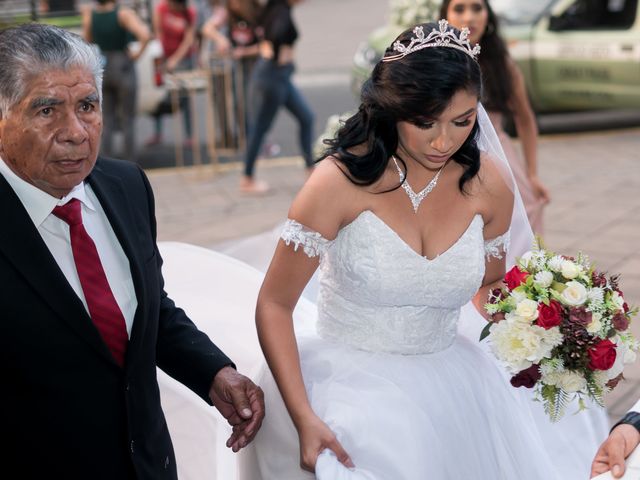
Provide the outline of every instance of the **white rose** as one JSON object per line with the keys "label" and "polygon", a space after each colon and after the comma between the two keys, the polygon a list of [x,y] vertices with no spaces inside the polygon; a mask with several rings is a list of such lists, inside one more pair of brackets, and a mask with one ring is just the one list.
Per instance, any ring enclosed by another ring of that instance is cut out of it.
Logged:
{"label": "white rose", "polygon": [[542,288],[548,288],[552,284],[553,280],[553,274],[548,271],[542,271],[537,273],[534,277],[534,283],[538,286]]}
{"label": "white rose", "polygon": [[602,315],[596,312],[592,312],[592,320],[586,327],[588,332],[594,334],[598,332],[599,332],[602,327],[602,323],[601,321]]}
{"label": "white rose", "polygon": [[518,262],[518,263],[523,269],[527,269],[529,265],[529,263],[533,255],[533,251],[526,251],[520,258]]}
{"label": "white rose", "polygon": [[564,261],[564,260],[561,256],[557,255],[556,255],[549,260],[548,265],[551,270],[555,272],[560,272],[562,269],[562,265]]}
{"label": "white rose", "polygon": [[570,393],[581,391],[587,388],[587,383],[585,379],[582,375],[575,372],[567,370],[560,375],[558,381],[556,385],[564,390],[565,392]]}
{"label": "white rose", "polygon": [[538,304],[535,300],[525,299],[518,303],[515,311],[516,315],[520,316],[530,321],[535,320],[538,316]]}
{"label": "white rose", "polygon": [[564,277],[571,280],[577,277],[581,272],[580,266],[573,262],[568,260],[564,260],[561,265],[561,272]]}
{"label": "white rose", "polygon": [[563,300],[567,305],[574,306],[578,306],[582,305],[586,302],[588,293],[586,288],[581,283],[574,281],[570,281],[566,283],[566,288],[562,291],[561,296]]}

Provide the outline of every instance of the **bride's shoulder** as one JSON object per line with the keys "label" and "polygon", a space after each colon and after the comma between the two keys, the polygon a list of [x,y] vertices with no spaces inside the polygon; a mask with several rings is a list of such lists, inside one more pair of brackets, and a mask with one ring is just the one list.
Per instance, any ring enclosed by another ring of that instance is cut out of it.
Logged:
{"label": "bride's shoulder", "polygon": [[352,210],[359,195],[359,187],[351,181],[345,167],[334,156],[329,156],[317,163],[308,179],[295,198],[290,208],[288,216],[320,233],[326,238],[334,238],[341,226],[345,224],[352,215]]}

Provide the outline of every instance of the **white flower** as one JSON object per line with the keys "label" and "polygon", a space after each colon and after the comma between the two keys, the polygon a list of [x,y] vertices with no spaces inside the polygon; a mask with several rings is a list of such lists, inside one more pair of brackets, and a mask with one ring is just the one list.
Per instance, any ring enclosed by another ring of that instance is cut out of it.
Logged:
{"label": "white flower", "polygon": [[549,356],[553,347],[558,344],[550,343],[556,341],[559,334],[561,342],[562,336],[559,331],[550,333],[541,327],[528,325],[527,323],[515,321],[503,321],[491,326],[490,334],[491,348],[497,358],[506,363],[509,370],[513,373],[517,373],[529,367],[534,363],[538,363],[544,358]]}
{"label": "white flower", "polygon": [[505,319],[508,323],[513,324],[521,323],[527,325],[531,325],[532,322],[521,316],[516,314],[515,312],[507,312],[505,315]]}
{"label": "white flower", "polygon": [[561,388],[568,393],[572,393],[582,391],[587,388],[587,383],[585,378],[581,375],[573,371],[567,370],[559,375],[558,381],[556,385]]}
{"label": "white flower", "polygon": [[542,288],[548,288],[552,284],[553,280],[553,274],[548,271],[542,271],[537,273],[534,277],[534,283],[538,286]]}
{"label": "white flower", "polygon": [[484,307],[488,314],[493,314],[498,312],[499,310],[500,312],[500,306],[496,304],[487,303]]}
{"label": "white flower", "polygon": [[535,266],[536,268],[540,269],[544,268],[546,261],[546,252],[543,250],[534,251],[531,261]]}
{"label": "white flower", "polygon": [[516,305],[521,302],[527,299],[528,298],[526,293],[522,291],[517,290],[515,290],[510,293],[511,297],[514,301]]}
{"label": "white flower", "polygon": [[617,291],[614,291],[611,296],[611,301],[618,309],[622,309],[623,307],[624,301],[623,297],[621,297]]}
{"label": "white flower", "polygon": [[560,330],[560,328],[556,326],[549,329],[543,329],[542,336],[544,341],[549,347],[549,352],[546,356],[550,354],[552,348],[559,345],[563,342],[564,337]]}
{"label": "white flower", "polygon": [[564,277],[570,280],[574,279],[580,274],[582,270],[580,266],[573,262],[569,260],[563,260],[561,267],[561,272]]}
{"label": "white flower", "polygon": [[578,282],[574,281],[570,281],[566,283],[566,288],[562,291],[561,296],[563,300],[567,305],[574,306],[578,306],[582,305],[586,302],[587,298],[587,291],[584,285]]}
{"label": "white flower", "polygon": [[604,292],[602,288],[598,287],[593,287],[595,288],[590,289],[588,293],[588,297],[589,303],[595,307],[598,307],[602,305],[604,298]]}
{"label": "white flower", "polygon": [[563,372],[561,371],[553,371],[549,372],[543,373],[541,380],[542,383],[555,386],[560,380],[561,376]]}
{"label": "white flower", "polygon": [[556,272],[560,272],[562,269],[562,265],[564,261],[564,258],[558,255],[556,255],[550,259],[548,263],[549,268],[553,271]]}
{"label": "white flower", "polygon": [[516,315],[520,316],[530,321],[535,320],[538,316],[538,304],[536,301],[528,299],[524,299],[517,304],[515,311]]}
{"label": "white flower", "polygon": [[533,255],[533,251],[527,251],[519,258],[518,262],[519,266],[526,270],[527,268],[528,270],[529,263]]}
{"label": "white flower", "polygon": [[588,332],[594,334],[598,332],[599,332],[602,327],[602,321],[601,323],[602,316],[601,314],[596,312],[592,312],[592,321],[588,324],[586,328]]}

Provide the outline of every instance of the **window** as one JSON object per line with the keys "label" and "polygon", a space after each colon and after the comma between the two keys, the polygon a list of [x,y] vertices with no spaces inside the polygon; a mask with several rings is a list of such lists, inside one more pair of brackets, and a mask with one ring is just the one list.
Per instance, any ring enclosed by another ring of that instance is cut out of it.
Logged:
{"label": "window", "polygon": [[558,16],[551,17],[550,22],[550,29],[554,31],[587,30],[623,30],[631,28],[635,21],[638,4],[638,0],[575,0],[563,13]]}

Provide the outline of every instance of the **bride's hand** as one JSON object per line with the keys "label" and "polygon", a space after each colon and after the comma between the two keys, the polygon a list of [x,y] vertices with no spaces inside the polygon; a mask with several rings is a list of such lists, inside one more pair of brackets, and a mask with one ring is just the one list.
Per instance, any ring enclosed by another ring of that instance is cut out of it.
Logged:
{"label": "bride's hand", "polygon": [[300,455],[301,467],[306,471],[314,472],[318,456],[323,450],[327,449],[331,450],[342,464],[349,468],[353,468],[354,465],[349,456],[337,439],[335,435],[327,425],[321,420],[317,416],[313,416],[301,423],[298,430],[300,445]]}

